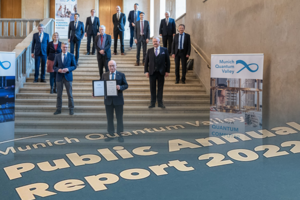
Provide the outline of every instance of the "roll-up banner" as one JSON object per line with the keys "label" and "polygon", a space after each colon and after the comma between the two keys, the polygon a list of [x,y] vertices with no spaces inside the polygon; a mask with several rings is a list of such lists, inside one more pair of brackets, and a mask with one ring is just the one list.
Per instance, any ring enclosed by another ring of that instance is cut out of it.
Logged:
{"label": "roll-up banner", "polygon": [[210,117],[214,124],[210,126],[210,137],[221,137],[233,140],[237,137],[242,136],[237,133],[244,133],[248,131],[261,130],[262,128],[262,102],[263,80],[263,72],[264,54],[213,54],[211,57],[211,80]]}
{"label": "roll-up banner", "polygon": [[[0,52],[0,141],[1,149],[5,149],[7,146],[11,146],[11,143],[7,143],[14,139],[15,119],[15,62],[16,58],[15,56],[15,52]],[[2,159],[1,157],[1,161],[3,161]]]}
{"label": "roll-up banner", "polygon": [[55,0],[55,32],[58,32],[61,39],[67,39],[68,37],[68,27],[70,22],[73,21],[74,21],[74,14],[77,13],[77,0]]}

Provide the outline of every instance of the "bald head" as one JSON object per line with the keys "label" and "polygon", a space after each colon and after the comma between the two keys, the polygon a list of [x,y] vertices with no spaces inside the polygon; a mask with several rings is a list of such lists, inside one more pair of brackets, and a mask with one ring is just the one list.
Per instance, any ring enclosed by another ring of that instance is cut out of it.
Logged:
{"label": "bald head", "polygon": [[121,12],[121,10],[120,6],[116,6],[116,9],[117,13]]}
{"label": "bald head", "polygon": [[114,73],[116,71],[117,65],[115,61],[114,60],[110,60],[112,61],[109,61],[108,65],[110,73]]}

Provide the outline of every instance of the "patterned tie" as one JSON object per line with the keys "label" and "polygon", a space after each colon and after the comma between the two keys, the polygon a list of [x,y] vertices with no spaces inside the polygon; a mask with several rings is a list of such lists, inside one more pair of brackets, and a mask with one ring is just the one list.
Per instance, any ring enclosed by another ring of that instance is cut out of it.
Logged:
{"label": "patterned tie", "polygon": [[144,29],[143,31],[144,27],[144,23],[145,22],[141,21],[141,35],[144,35]]}
{"label": "patterned tie", "polygon": [[158,53],[158,48],[156,48],[155,54],[157,57]]}
{"label": "patterned tie", "polygon": [[112,73],[112,79],[110,80],[114,80],[114,73]]}
{"label": "patterned tie", "polygon": [[182,40],[183,34],[180,34],[180,50],[182,50]]}

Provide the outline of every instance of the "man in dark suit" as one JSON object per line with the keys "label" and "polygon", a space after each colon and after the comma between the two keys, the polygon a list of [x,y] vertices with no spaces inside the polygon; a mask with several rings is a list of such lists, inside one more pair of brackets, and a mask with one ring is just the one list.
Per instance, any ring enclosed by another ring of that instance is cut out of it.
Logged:
{"label": "man in dark suit", "polygon": [[135,23],[134,38],[137,45],[137,54],[136,56],[137,60],[135,66],[139,66],[140,57],[140,53],[141,45],[143,45],[143,66],[144,64],[146,55],[147,45],[150,39],[150,26],[148,21],[146,20],[144,20],[144,14],[142,11],[140,14],[140,20]]}
{"label": "man in dark suit", "polygon": [[[115,80],[117,81],[117,85],[118,95],[116,96],[106,96],[104,102],[106,111],[107,119],[107,129],[108,133],[112,136],[115,132],[114,125],[114,112],[116,113],[117,123],[117,133],[120,137],[123,130],[123,108],[124,102],[123,95],[123,91],[127,89],[128,85],[124,74],[118,71],[116,71],[117,66],[115,61],[111,60],[108,64],[109,68],[109,72],[104,73],[102,79],[103,80]],[[118,138],[121,139],[123,138]]]}
{"label": "man in dark suit", "polygon": [[70,53],[68,53],[68,43],[63,43],[62,46],[62,53],[56,55],[55,58],[53,68],[55,72],[57,72],[56,78],[57,88],[57,102],[56,106],[57,110],[54,112],[54,116],[55,115],[61,114],[62,105],[62,101],[63,85],[65,85],[68,97],[68,101],[69,113],[70,115],[74,115],[74,104],[72,92],[72,85],[73,77],[72,73],[76,68],[76,63],[74,55]]}
{"label": "man in dark suit", "polygon": [[165,13],[165,17],[167,18],[161,20],[159,32],[160,36],[164,37],[163,38],[163,46],[167,48],[168,46],[168,51],[171,56],[171,51],[173,39],[174,35],[175,37],[176,31],[176,27],[175,20],[171,18],[169,18],[170,14],[168,11]]}
{"label": "man in dark suit", "polygon": [[114,26],[113,33],[114,31],[114,55],[117,55],[117,46],[118,36],[120,37],[121,49],[121,55],[125,55],[124,50],[124,35],[126,20],[126,15],[123,13],[121,13],[121,10],[120,6],[118,6],[116,7],[117,13],[113,15],[112,19]]}
{"label": "man in dark suit", "polygon": [[191,49],[191,44],[190,35],[186,33],[184,33],[185,29],[185,25],[184,24],[180,24],[178,30],[179,30],[179,34],[176,34],[174,38],[174,41],[172,47],[172,57],[175,58],[175,68],[176,80],[175,84],[178,84],[180,79],[180,73],[179,75],[180,67],[180,61],[181,59],[182,69],[182,76],[181,80],[184,85],[185,83],[186,77],[186,71],[187,61],[190,55]]}
{"label": "man in dark suit", "polygon": [[83,39],[84,33],[84,26],[83,22],[79,21],[79,18],[80,16],[77,12],[74,16],[74,21],[70,22],[68,32],[68,37],[71,47],[70,51],[73,55],[74,53],[74,45],[76,45],[76,50],[75,57],[77,65],[78,65],[79,53],[80,46],[81,42],[82,37]]}
{"label": "man in dark suit", "polygon": [[85,31],[85,37],[87,37],[87,54],[85,55],[90,55],[90,49],[91,37],[93,42],[92,50],[92,54],[95,55],[95,45],[94,40],[95,42],[95,37],[96,37],[100,26],[100,22],[99,18],[95,16],[95,9],[92,9],[91,12],[91,16],[87,18],[86,22]]}
{"label": "man in dark suit", "polygon": [[[144,71],[146,75],[147,78],[151,78],[150,79],[151,103],[149,107],[150,108],[151,108],[155,107],[156,99],[157,96],[158,107],[165,108],[165,107],[162,100],[163,100],[163,94],[164,78],[169,76],[170,70],[170,59],[169,54],[167,48],[161,47],[160,46],[160,41],[158,37],[154,37],[152,41],[153,41],[153,44],[154,48],[148,49],[145,62]],[[158,81],[158,88],[157,95],[156,94],[156,81]]]}
{"label": "man in dark suit", "polygon": [[43,32],[44,28],[43,24],[39,24],[38,29],[39,32],[34,34],[33,36],[32,45],[32,55],[31,53],[32,58],[35,58],[35,75],[34,82],[38,82],[39,73],[40,61],[41,60],[42,60],[41,65],[41,77],[40,81],[42,82],[46,82],[45,79],[45,71],[47,59],[47,46],[49,42],[49,36],[47,33]]}
{"label": "man in dark suit", "polygon": [[140,11],[138,9],[139,4],[137,3],[135,3],[134,6],[134,10],[130,11],[128,18],[130,30],[130,48],[128,49],[132,49],[133,44],[134,34],[135,23],[140,20]]}
{"label": "man in dark suit", "polygon": [[100,35],[96,36],[94,43],[96,44],[97,51],[98,69],[99,67],[100,80],[102,77],[103,71],[103,67],[105,67],[105,72],[108,72],[108,62],[110,61],[111,57],[111,36],[106,34],[105,33],[106,27],[103,25],[101,25],[99,29],[100,33]]}

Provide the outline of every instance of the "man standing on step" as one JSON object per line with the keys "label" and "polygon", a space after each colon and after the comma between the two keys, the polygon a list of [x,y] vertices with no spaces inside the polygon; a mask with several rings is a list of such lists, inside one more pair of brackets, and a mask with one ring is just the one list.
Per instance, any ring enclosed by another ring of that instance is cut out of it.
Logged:
{"label": "man standing on step", "polygon": [[[158,37],[154,37],[152,41],[153,43],[154,48],[150,48],[147,53],[145,61],[144,71],[146,75],[146,77],[150,79],[151,104],[150,104],[149,108],[151,108],[155,107],[156,99],[157,98],[158,103],[158,107],[165,108],[165,107],[162,100],[163,100],[163,94],[164,78],[169,76],[170,70],[170,59],[169,54],[167,48],[161,47],[160,46],[160,40]],[[158,83],[158,87],[157,96],[156,94],[156,80]]]}
{"label": "man standing on step", "polygon": [[159,31],[160,36],[162,36],[163,40],[163,47],[168,48],[169,55],[171,55],[171,51],[173,40],[174,35],[175,37],[176,31],[176,27],[175,20],[171,18],[169,18],[170,14],[170,13],[168,10],[165,14],[165,16],[166,18],[161,20]]}
{"label": "man standing on step", "polygon": [[186,71],[187,61],[189,58],[191,50],[191,44],[190,35],[186,33],[184,33],[185,29],[185,25],[184,24],[180,24],[178,30],[179,30],[179,34],[176,34],[174,38],[174,41],[172,47],[172,57],[175,58],[175,70],[176,80],[175,84],[178,84],[180,79],[180,61],[181,59],[182,69],[182,76],[181,80],[183,84],[185,84],[186,76]]}
{"label": "man standing on step", "polygon": [[106,111],[107,121],[107,130],[108,132],[112,137],[115,132],[114,125],[114,112],[116,113],[117,123],[117,133],[120,137],[119,136],[119,140],[123,139],[121,134],[123,131],[123,108],[124,102],[123,95],[123,91],[127,89],[128,85],[124,74],[118,71],[116,71],[117,65],[115,61],[111,59],[108,64],[109,68],[109,72],[104,73],[102,79],[106,81],[111,80],[116,80],[117,84],[118,95],[116,96],[106,96],[104,102]]}
{"label": "man standing on step", "polygon": [[139,5],[140,4],[136,3],[134,5],[134,10],[130,11],[128,18],[130,30],[130,47],[129,49],[131,50],[133,45],[134,33],[135,23],[140,20],[139,15],[140,17],[140,11],[138,11],[138,7]]}
{"label": "man standing on step", "polygon": [[98,17],[95,16],[95,9],[92,9],[91,12],[91,16],[87,18],[86,22],[85,33],[85,37],[87,37],[87,54],[85,55],[90,55],[90,48],[91,38],[93,43],[92,50],[92,55],[95,55],[95,37],[96,37],[100,26],[100,22]]}
{"label": "man standing on step", "polygon": [[114,40],[114,55],[117,55],[117,45],[118,37],[120,37],[121,55],[125,55],[124,50],[124,35],[126,20],[126,15],[123,13],[121,13],[121,9],[120,6],[118,6],[116,7],[117,13],[113,15],[112,19],[114,26],[113,32]]}
{"label": "man standing on step", "polygon": [[108,62],[110,61],[111,57],[111,36],[106,34],[105,35],[106,27],[103,25],[101,25],[99,29],[100,33],[100,35],[96,36],[95,41],[94,43],[96,44],[97,52],[97,57],[100,79],[102,79],[103,69],[104,66],[105,68],[105,72],[108,72]]}
{"label": "man standing on step", "polygon": [[76,68],[76,63],[74,55],[70,53],[68,53],[68,43],[62,43],[62,53],[56,55],[53,67],[54,71],[57,72],[56,78],[57,90],[57,102],[56,107],[57,109],[54,114],[55,115],[61,114],[62,104],[63,85],[65,85],[68,97],[68,101],[69,113],[70,115],[74,115],[74,104],[72,92],[72,85],[73,77],[72,73]]}
{"label": "man standing on step", "polygon": [[41,65],[41,77],[40,81],[42,82],[46,82],[45,79],[45,71],[47,59],[47,46],[49,42],[49,36],[47,33],[43,32],[44,28],[44,26],[43,24],[39,24],[38,29],[38,33],[36,33],[33,35],[32,46],[32,55],[31,53],[32,58],[35,58],[35,69],[34,82],[38,82],[39,72],[40,64],[40,60],[42,60]]}
{"label": "man standing on step", "polygon": [[137,51],[136,58],[137,60],[135,66],[139,66],[140,57],[140,53],[141,45],[143,45],[143,66],[144,64],[146,55],[147,45],[150,39],[150,26],[148,21],[146,20],[144,20],[144,14],[142,11],[140,14],[140,20],[135,23],[134,37],[136,45],[137,45]]}
{"label": "man standing on step", "polygon": [[77,67],[78,65],[79,53],[81,41],[83,39],[84,33],[84,26],[83,22],[79,21],[79,19],[80,15],[77,13],[75,13],[74,17],[74,21],[70,22],[68,32],[68,40],[70,43],[71,47],[70,51],[73,55],[74,53],[74,45],[76,45],[76,51],[75,55]]}

